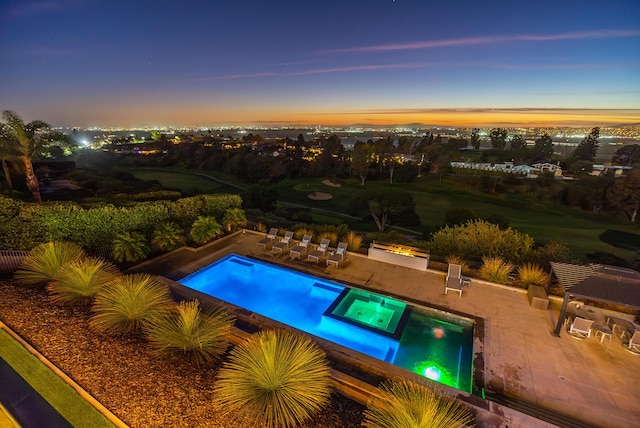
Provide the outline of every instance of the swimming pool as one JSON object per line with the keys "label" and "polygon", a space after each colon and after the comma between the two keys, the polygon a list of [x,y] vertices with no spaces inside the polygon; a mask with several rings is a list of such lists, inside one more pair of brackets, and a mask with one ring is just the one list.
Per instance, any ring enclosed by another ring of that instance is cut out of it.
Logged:
{"label": "swimming pool", "polygon": [[248,258],[231,254],[206,267],[179,280],[182,285],[290,326],[461,390],[471,392],[473,360],[473,321],[430,308],[412,306],[402,301]]}

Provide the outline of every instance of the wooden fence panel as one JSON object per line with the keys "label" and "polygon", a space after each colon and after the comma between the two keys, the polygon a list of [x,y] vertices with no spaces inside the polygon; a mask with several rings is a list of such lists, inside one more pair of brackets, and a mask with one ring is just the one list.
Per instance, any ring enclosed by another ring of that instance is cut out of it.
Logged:
{"label": "wooden fence panel", "polygon": [[16,272],[15,271],[21,264],[24,259],[29,253],[29,251],[5,250],[0,250],[0,273],[4,274]]}

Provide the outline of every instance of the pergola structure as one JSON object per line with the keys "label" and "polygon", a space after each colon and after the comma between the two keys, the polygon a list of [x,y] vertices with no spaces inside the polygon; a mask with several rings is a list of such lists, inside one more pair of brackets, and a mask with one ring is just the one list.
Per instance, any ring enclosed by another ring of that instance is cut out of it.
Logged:
{"label": "pergola structure", "polygon": [[577,299],[583,299],[640,309],[640,272],[630,269],[607,265],[592,264],[588,265],[579,265],[551,262],[552,269],[564,291],[564,297],[558,321],[555,328],[554,335],[559,337],[566,315],[566,311],[569,301]]}

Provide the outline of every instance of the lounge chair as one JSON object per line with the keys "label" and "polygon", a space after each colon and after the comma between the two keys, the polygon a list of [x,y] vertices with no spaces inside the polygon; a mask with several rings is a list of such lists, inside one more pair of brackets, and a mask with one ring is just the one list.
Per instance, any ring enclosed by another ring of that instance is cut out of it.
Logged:
{"label": "lounge chair", "polygon": [[269,245],[273,244],[277,237],[278,233],[278,229],[276,228],[271,228],[269,232],[266,237],[258,241],[257,245],[263,247],[263,249],[266,249],[268,245]]}
{"label": "lounge chair", "polygon": [[461,296],[462,292],[463,280],[461,275],[462,271],[462,266],[458,264],[449,264],[448,271],[445,283],[445,295],[450,290],[457,292]]}
{"label": "lounge chair", "polygon": [[302,255],[308,251],[311,243],[312,235],[305,234],[300,242],[290,250],[290,256],[293,260],[296,254],[298,258],[301,259]]}
{"label": "lounge chair", "polygon": [[286,231],[284,237],[280,239],[277,243],[273,244],[272,249],[274,252],[278,252],[282,253],[284,249],[288,249],[292,242],[292,237],[293,239],[294,232],[290,231]]}
{"label": "lounge chair", "polygon": [[311,252],[307,256],[307,261],[314,261],[317,263],[327,254],[327,250],[330,243],[330,239],[323,238],[318,246]]}
{"label": "lounge chair", "polygon": [[326,261],[326,265],[328,266],[332,264],[338,267],[340,263],[344,261],[347,256],[347,243],[343,242],[340,242],[337,247],[335,252],[329,255]]}
{"label": "lounge chair", "polygon": [[640,355],[640,330],[635,330],[628,343],[625,348],[634,353]]}
{"label": "lounge chair", "polygon": [[593,323],[595,322],[592,320],[580,317],[575,317],[571,323],[569,327],[568,333],[572,336],[576,338],[583,339],[590,337]]}

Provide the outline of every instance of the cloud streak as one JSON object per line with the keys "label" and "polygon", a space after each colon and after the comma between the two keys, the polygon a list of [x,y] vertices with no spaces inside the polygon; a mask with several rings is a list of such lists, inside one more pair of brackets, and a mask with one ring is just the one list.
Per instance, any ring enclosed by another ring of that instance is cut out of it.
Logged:
{"label": "cloud streak", "polygon": [[601,30],[597,31],[592,31],[563,33],[544,35],[535,35],[489,36],[473,37],[438,40],[431,40],[410,42],[393,44],[386,44],[319,51],[318,54],[365,53],[371,53],[410,50],[427,49],[451,47],[460,47],[515,42],[540,42],[570,40],[578,40],[620,38],[635,37],[640,36],[640,30]]}

